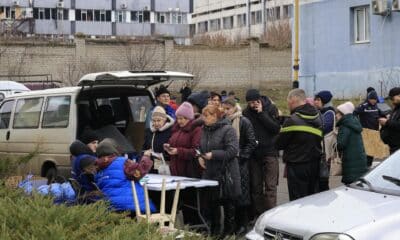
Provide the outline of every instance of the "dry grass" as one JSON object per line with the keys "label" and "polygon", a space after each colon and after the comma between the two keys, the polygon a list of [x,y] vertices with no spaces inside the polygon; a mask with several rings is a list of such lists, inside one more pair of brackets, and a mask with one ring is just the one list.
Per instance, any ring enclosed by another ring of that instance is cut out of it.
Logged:
{"label": "dry grass", "polygon": [[292,31],[290,25],[289,20],[275,20],[277,21],[273,21],[268,24],[266,32],[261,38],[262,41],[268,43],[269,46],[275,49],[279,50],[286,49],[291,47],[292,35]]}

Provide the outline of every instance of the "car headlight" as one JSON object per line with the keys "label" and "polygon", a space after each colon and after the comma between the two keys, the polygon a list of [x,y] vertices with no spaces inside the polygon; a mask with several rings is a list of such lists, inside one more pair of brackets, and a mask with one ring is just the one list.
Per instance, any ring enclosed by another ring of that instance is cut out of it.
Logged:
{"label": "car headlight", "polygon": [[317,234],[313,236],[312,236],[310,240],[355,240],[350,236],[345,234],[339,233],[320,233],[322,234]]}
{"label": "car headlight", "polygon": [[264,213],[259,216],[255,224],[254,229],[257,234],[262,235],[264,234],[264,230],[265,226],[262,225],[262,221],[266,213],[265,211]]}

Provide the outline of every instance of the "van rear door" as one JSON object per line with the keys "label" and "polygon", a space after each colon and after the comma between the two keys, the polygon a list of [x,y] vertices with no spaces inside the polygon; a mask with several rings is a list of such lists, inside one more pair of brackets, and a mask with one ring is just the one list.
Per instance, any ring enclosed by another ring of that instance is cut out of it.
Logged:
{"label": "van rear door", "polygon": [[82,77],[79,81],[78,86],[93,86],[116,85],[127,85],[139,87],[144,88],[157,84],[164,82],[171,82],[177,80],[191,80],[194,76],[187,73],[167,71],[114,71],[110,72],[104,72],[94,73],[88,74]]}
{"label": "van rear door", "polygon": [[0,158],[1,158],[6,154],[9,152],[8,145],[10,134],[10,128],[11,124],[10,123],[12,119],[13,112],[15,100],[13,99],[9,100],[3,101],[0,107]]}

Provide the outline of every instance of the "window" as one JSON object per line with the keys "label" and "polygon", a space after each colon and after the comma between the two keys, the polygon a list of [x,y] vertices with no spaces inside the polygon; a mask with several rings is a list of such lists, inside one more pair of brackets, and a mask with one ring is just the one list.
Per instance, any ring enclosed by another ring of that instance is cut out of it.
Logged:
{"label": "window", "polygon": [[125,108],[127,106],[122,103],[120,98],[102,98],[96,100],[99,107],[104,109],[105,108],[100,106],[110,106],[112,112],[110,112],[111,116],[103,116],[101,117],[106,119],[109,118],[111,122],[112,121],[117,125],[125,126],[126,122],[126,120],[128,117],[128,113]]}
{"label": "window", "polygon": [[208,32],[208,23],[209,22],[206,21],[198,23],[198,33],[204,33]]}
{"label": "window", "polygon": [[280,7],[278,6],[279,7],[275,7],[275,15],[276,19],[280,19],[281,18]]}
{"label": "window", "polygon": [[127,22],[126,13],[126,11],[122,11],[124,10],[120,11],[117,11],[117,22]]}
{"label": "window", "polygon": [[55,97],[48,97],[47,100],[46,104],[46,108],[43,115],[43,120],[42,127],[45,128],[65,128],[67,127],[69,123],[69,119],[70,105],[71,100],[70,96],[59,96]]}
{"label": "window", "polygon": [[135,96],[133,97],[129,97],[128,99],[133,117],[134,122],[145,122],[146,116],[146,115],[152,107],[151,99],[147,96]]}
{"label": "window", "polygon": [[46,8],[44,9],[45,15],[45,19],[51,19],[51,13],[50,8]]}
{"label": "window", "polygon": [[45,12],[44,8],[40,8],[39,11],[39,19],[45,19],[45,13],[43,12]]}
{"label": "window", "polygon": [[256,12],[251,12],[251,24],[254,25],[262,23],[262,11],[254,11]]}
{"label": "window", "polygon": [[131,14],[131,21],[134,22],[140,22],[138,23],[146,22],[150,22],[150,12],[148,11],[132,11]]}
{"label": "window", "polygon": [[81,18],[80,16],[81,21],[87,21],[87,11],[86,10],[82,10],[81,13]]}
{"label": "window", "polygon": [[246,14],[239,14],[241,15],[237,15],[237,27],[242,27],[246,26]]}
{"label": "window", "polygon": [[210,31],[216,31],[220,30],[220,19],[212,19],[214,20],[210,20]]}
{"label": "window", "polygon": [[233,16],[229,17],[224,17],[223,20],[223,29],[232,29],[233,27]]}
{"label": "window", "polygon": [[[101,10],[100,13],[100,21],[104,22],[107,21],[107,11],[103,10]],[[110,19],[109,21],[111,21]]]}
{"label": "window", "polygon": [[286,18],[291,18],[292,16],[292,5],[285,5],[281,8],[283,8],[283,16],[281,17]]}
{"label": "window", "polygon": [[21,99],[17,101],[16,108],[13,125],[13,128],[37,128],[39,124],[40,115],[43,101],[43,98],[34,98],[32,99]]}
{"label": "window", "polygon": [[11,116],[12,108],[14,104],[14,101],[8,101],[3,103],[0,109],[0,129],[8,129]]}
{"label": "window", "polygon": [[365,6],[366,7],[358,7],[353,9],[354,19],[354,42],[357,43],[362,43],[369,42],[370,40],[370,32],[369,11],[369,7]]}
{"label": "window", "polygon": [[160,23],[167,23],[166,20],[166,13],[157,13],[157,22]]}

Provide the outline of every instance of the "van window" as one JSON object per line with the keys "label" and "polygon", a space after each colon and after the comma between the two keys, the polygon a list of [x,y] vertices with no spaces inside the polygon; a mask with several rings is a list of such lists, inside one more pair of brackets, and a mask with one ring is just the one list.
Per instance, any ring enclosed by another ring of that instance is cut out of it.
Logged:
{"label": "van window", "polygon": [[97,102],[98,106],[107,105],[111,106],[112,110],[113,120],[116,125],[124,125],[126,124],[127,114],[125,110],[124,111],[124,106],[122,103],[120,98],[100,98],[102,99],[97,99]]}
{"label": "van window", "polygon": [[49,97],[47,98],[45,110],[43,115],[43,119],[42,128],[64,128],[68,127],[69,121],[70,106],[71,98],[70,96],[57,96],[55,97]]}
{"label": "van window", "polygon": [[39,125],[40,115],[43,102],[43,98],[34,98],[30,99],[21,99],[17,101],[16,109],[14,117],[13,126],[13,128],[37,128]]}
{"label": "van window", "polygon": [[152,107],[152,105],[151,100],[149,96],[134,96],[128,98],[132,114],[133,114],[134,122],[145,122],[146,118],[146,115]]}
{"label": "van window", "polygon": [[3,103],[0,109],[0,129],[8,129],[11,116],[12,108],[14,104],[14,101],[7,101]]}

